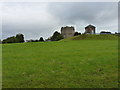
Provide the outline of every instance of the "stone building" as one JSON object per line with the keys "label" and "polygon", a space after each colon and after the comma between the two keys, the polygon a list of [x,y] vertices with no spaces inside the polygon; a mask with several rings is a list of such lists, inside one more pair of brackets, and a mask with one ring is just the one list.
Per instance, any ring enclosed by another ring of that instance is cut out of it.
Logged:
{"label": "stone building", "polygon": [[61,29],[61,33],[64,38],[68,38],[74,36],[75,30],[73,26],[70,27],[66,26],[67,27],[62,27]]}
{"label": "stone building", "polygon": [[96,27],[92,25],[89,25],[85,27],[85,34],[95,34],[95,29]]}

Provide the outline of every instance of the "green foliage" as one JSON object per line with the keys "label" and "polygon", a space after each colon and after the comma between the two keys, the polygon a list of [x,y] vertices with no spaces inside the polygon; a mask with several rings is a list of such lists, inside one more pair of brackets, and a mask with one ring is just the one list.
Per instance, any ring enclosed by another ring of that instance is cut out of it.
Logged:
{"label": "green foliage", "polygon": [[19,41],[20,42],[24,42],[24,35],[22,34],[17,34],[16,37]]}
{"label": "green foliage", "polygon": [[2,43],[18,43],[19,41],[19,39],[13,36],[14,37],[10,37],[8,38],[3,40]]}
{"label": "green foliage", "polygon": [[39,40],[35,39],[37,40],[29,39],[31,40],[26,40],[26,42],[43,42],[44,41],[43,37],[39,37],[41,38]]}
{"label": "green foliage", "polygon": [[44,41],[43,37],[40,37],[39,41],[41,42]]}
{"label": "green foliage", "polygon": [[2,43],[19,43],[24,42],[24,35],[22,34],[17,34],[16,37],[14,36],[8,38],[3,40]]}
{"label": "green foliage", "polygon": [[35,40],[31,39],[30,40],[26,40],[26,42],[39,42],[39,40]]}
{"label": "green foliage", "polygon": [[74,36],[81,35],[81,33],[75,32]]}
{"label": "green foliage", "polygon": [[52,37],[51,36],[51,41],[58,41],[62,39],[63,39],[63,37],[60,33],[56,31],[56,33],[55,31]]}
{"label": "green foliage", "polygon": [[3,51],[2,70],[3,74],[2,78],[2,82],[3,88],[118,88],[118,41],[116,40],[72,40],[68,41],[48,42],[42,43],[44,42],[32,43],[27,43],[7,44],[3,44],[2,47]]}

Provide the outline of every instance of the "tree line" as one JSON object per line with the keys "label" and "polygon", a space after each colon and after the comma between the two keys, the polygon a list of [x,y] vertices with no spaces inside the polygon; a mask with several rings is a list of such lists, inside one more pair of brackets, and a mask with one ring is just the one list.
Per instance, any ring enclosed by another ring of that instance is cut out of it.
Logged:
{"label": "tree line", "polygon": [[[51,41],[58,41],[62,39],[63,39],[62,33],[61,35],[58,31],[55,31],[52,36],[47,39],[44,40],[43,37],[39,37],[41,38],[37,40],[29,39],[31,40],[26,40],[26,42],[38,42]],[[24,37],[24,35],[19,33],[20,34],[18,34],[15,36],[9,37],[1,41],[0,39],[0,43],[4,43],[2,44],[7,43],[24,43],[25,42]],[[81,33],[75,32],[74,36],[79,35],[81,35]]]}
{"label": "tree line", "polygon": [[[41,37],[37,40],[29,39],[31,40],[26,40],[26,42],[38,42],[51,41],[58,41],[62,39],[63,39],[63,38],[62,34],[57,31],[55,31],[52,36],[47,39],[44,40],[43,37]],[[24,37],[24,35],[19,33],[20,34],[18,34],[15,36],[9,37],[3,40],[0,40],[0,43],[4,43],[2,44],[7,43],[24,43],[25,42]],[[104,31],[100,32],[100,34],[111,34],[111,32],[107,32]],[[76,33],[75,31],[74,36],[81,35],[81,33],[77,32]],[[115,36],[116,35],[120,36],[120,33],[115,32]]]}
{"label": "tree line", "polygon": [[24,35],[22,34],[17,34],[16,36],[8,37],[8,38],[3,40],[2,43],[23,43],[24,41]]}

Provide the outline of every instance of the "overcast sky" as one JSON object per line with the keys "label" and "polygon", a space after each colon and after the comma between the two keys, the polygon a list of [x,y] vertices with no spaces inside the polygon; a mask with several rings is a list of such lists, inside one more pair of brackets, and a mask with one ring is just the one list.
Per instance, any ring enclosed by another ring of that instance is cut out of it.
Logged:
{"label": "overcast sky", "polygon": [[59,31],[60,32],[61,27],[68,26],[74,26],[76,31],[83,33],[85,32],[84,28],[89,24],[96,26],[96,32],[99,33],[99,32],[104,30],[113,32],[118,32],[118,3],[116,2],[43,2],[7,2],[2,4],[2,37],[3,39],[11,36],[15,36],[17,33],[21,33],[25,35],[25,38],[26,40],[31,39],[38,39],[42,36],[45,39],[51,36],[55,31]]}

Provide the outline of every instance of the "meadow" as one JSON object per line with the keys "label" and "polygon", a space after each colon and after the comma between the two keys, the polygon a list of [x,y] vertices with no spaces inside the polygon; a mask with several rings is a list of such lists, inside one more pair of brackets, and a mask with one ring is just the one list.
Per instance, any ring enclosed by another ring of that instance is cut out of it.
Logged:
{"label": "meadow", "polygon": [[2,84],[3,88],[118,88],[118,40],[62,40],[64,41],[44,42],[25,43],[9,44],[3,44],[2,47],[2,52],[3,56],[2,57],[3,75],[2,79],[3,79]]}

